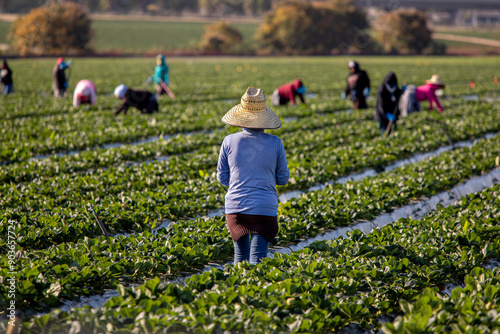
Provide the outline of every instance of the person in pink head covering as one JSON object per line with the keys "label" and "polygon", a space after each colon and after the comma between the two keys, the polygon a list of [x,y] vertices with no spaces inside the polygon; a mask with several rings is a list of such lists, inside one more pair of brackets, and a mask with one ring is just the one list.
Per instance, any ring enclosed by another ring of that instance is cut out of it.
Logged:
{"label": "person in pink head covering", "polygon": [[77,84],[73,96],[73,106],[76,107],[80,106],[82,104],[90,104],[95,105],[97,101],[96,98],[96,89],[94,83],[89,80],[80,80]]}

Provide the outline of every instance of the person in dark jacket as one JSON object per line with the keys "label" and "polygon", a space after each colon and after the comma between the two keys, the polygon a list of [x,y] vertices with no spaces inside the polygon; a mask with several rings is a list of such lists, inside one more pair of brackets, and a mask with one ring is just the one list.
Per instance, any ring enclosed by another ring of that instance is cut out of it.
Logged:
{"label": "person in dark jacket", "polygon": [[71,66],[71,60],[66,63],[63,57],[58,57],[56,64],[53,69],[53,84],[54,96],[57,98],[63,98],[69,86],[69,84],[66,77],[65,70]]}
{"label": "person in dark jacket", "polygon": [[287,105],[290,101],[291,105],[296,105],[295,97],[299,97],[301,101],[305,104],[305,100],[304,95],[306,91],[306,88],[301,80],[298,78],[293,81],[293,82],[283,85],[279,87],[273,92],[272,101],[272,105],[276,106],[279,105]]}
{"label": "person in dark jacket", "polygon": [[2,90],[3,94],[4,95],[8,95],[8,94],[13,92],[13,88],[12,71],[8,65],[6,59],[4,59],[2,65],[0,73]]}
{"label": "person in dark jacket", "polygon": [[366,71],[360,69],[359,63],[355,61],[350,61],[348,65],[350,73],[347,79],[347,85],[345,90],[342,94],[342,98],[349,96],[353,103],[353,109],[367,109],[366,99],[369,95],[370,89],[370,80]]}
{"label": "person in dark jacket", "polygon": [[393,72],[389,72],[385,77],[377,92],[377,102],[375,112],[375,118],[379,123],[381,134],[383,137],[386,133],[389,134],[392,130],[392,125],[394,125],[394,130],[396,130],[396,123],[399,116],[399,103],[402,92],[398,85],[398,81],[396,76]]}
{"label": "person in dark jacket", "polygon": [[114,92],[115,97],[123,100],[123,103],[115,110],[114,114],[116,115],[123,111],[125,115],[129,107],[134,107],[140,110],[144,114],[150,114],[158,110],[158,104],[157,100],[156,95],[147,91],[141,90],[133,90],[128,88],[124,84],[120,84],[122,85],[117,86]]}

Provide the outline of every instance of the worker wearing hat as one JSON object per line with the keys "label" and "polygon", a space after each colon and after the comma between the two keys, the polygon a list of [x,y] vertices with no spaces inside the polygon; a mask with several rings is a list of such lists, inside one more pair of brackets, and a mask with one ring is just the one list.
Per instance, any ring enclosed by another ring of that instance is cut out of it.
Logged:
{"label": "worker wearing hat", "polygon": [[401,116],[404,117],[411,113],[420,111],[420,102],[425,101],[429,101],[429,110],[434,110],[434,103],[441,114],[444,110],[444,109],[441,105],[436,94],[436,91],[444,88],[445,86],[439,75],[435,74],[428,80],[426,80],[426,84],[418,87],[414,85],[408,85],[405,90],[401,98],[400,105]]}
{"label": "worker wearing hat", "polygon": [[289,176],[285,151],[281,140],[276,136],[265,133],[263,129],[276,129],[282,126],[281,120],[266,104],[266,99],[263,90],[249,87],[241,99],[241,103],[229,110],[222,119],[223,123],[242,128],[242,131],[227,136],[223,141],[220,151],[217,169],[217,179],[223,185],[229,187],[225,199],[225,210],[228,228],[234,244],[234,263],[248,261],[252,264],[257,264],[266,256],[269,245],[275,237],[279,229],[277,220],[278,200],[276,185],[284,185],[288,182]]}

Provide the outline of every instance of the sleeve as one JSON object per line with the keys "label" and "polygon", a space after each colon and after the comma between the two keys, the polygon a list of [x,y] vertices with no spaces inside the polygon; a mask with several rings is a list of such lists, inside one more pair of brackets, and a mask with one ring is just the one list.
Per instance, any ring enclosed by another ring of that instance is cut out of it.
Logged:
{"label": "sleeve", "polygon": [[375,111],[378,116],[379,118],[380,116],[380,120],[386,119],[384,97],[383,99],[382,90],[379,88],[377,92],[377,96],[376,109]]}
{"label": "sleeve", "polygon": [[73,95],[73,105],[74,107],[78,107],[80,104],[80,99],[78,97],[78,93],[76,88],[75,91]]}
{"label": "sleeve", "polygon": [[93,90],[92,88],[91,95],[91,104],[94,105],[95,105],[97,101],[96,96],[96,92],[95,87]]}
{"label": "sleeve", "polygon": [[437,108],[441,113],[444,110],[439,101],[434,91],[433,90],[430,94],[429,100],[430,102],[430,110],[434,109],[433,108],[433,102],[435,102]]}
{"label": "sleeve", "polygon": [[226,148],[225,142],[224,140],[221,146],[217,167],[217,179],[221,184],[225,186],[229,186],[230,173],[229,168],[228,159],[225,148]]}
{"label": "sleeve", "polygon": [[287,162],[285,150],[281,140],[279,140],[278,155],[276,171],[276,184],[279,185],[286,185],[288,182],[290,174],[289,170],[287,166]]}
{"label": "sleeve", "polygon": [[398,119],[400,114],[400,107],[399,109],[400,102],[402,95],[403,91],[398,88],[397,93],[397,99],[395,107],[393,113],[396,117],[396,119]]}
{"label": "sleeve", "polygon": [[293,94],[293,90],[290,95],[290,99],[291,105],[295,105],[296,103],[295,99],[295,95]]}
{"label": "sleeve", "polygon": [[117,108],[114,114],[118,114],[123,111],[123,112],[125,115],[129,107],[128,103],[129,102],[125,99],[120,107]]}

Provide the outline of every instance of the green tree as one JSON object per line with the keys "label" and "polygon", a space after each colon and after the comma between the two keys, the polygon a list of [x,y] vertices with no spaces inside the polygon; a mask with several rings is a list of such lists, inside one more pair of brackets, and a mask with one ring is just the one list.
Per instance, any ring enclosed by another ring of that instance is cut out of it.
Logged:
{"label": "green tree", "polygon": [[276,7],[267,15],[257,31],[256,38],[262,50],[267,53],[294,54],[329,54],[333,52],[339,52],[349,48],[354,45],[360,45],[365,35],[364,32],[368,25],[364,12],[354,6],[351,0],[335,0],[321,3],[311,3],[295,1],[285,3]]}
{"label": "green tree", "polygon": [[414,53],[421,54],[424,49],[431,45],[432,37],[432,31],[428,28],[426,18],[424,13],[415,9],[400,9],[400,10],[389,12],[378,17],[375,21],[372,28],[372,34],[375,40],[381,44],[385,52],[401,54],[408,53]]}
{"label": "green tree", "polygon": [[237,29],[233,27],[228,23],[222,21],[206,26],[205,31],[200,44],[201,49],[207,52],[228,53],[233,52],[235,48],[242,43],[243,38],[241,33]]}
{"label": "green tree", "polygon": [[26,15],[15,21],[9,35],[12,46],[20,55],[44,55],[79,54],[89,51],[89,44],[93,34],[91,28],[91,21],[85,10],[80,6],[72,2],[62,3],[63,4],[54,3],[48,6],[37,8],[32,10]]}

